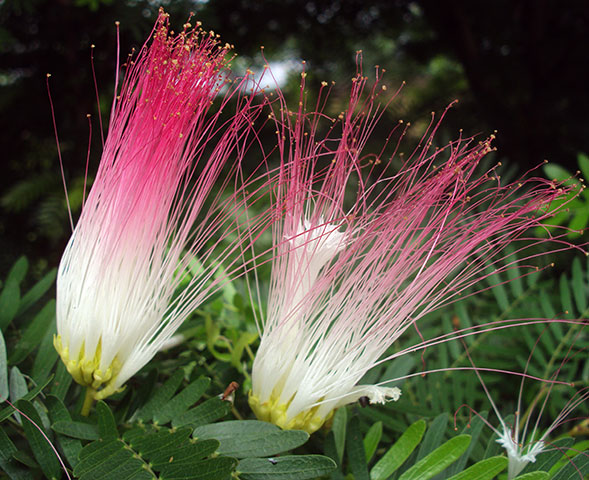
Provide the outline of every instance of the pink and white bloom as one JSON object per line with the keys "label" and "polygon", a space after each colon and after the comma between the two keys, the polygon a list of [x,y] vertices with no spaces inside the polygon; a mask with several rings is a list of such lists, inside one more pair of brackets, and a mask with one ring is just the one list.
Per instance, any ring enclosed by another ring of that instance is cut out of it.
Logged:
{"label": "pink and white bloom", "polygon": [[[80,217],[60,263],[57,282],[57,333],[54,344],[68,370],[77,382],[87,387],[95,399],[105,398],[120,389],[124,383],[153,357],[194,309],[228,280],[227,275],[213,275],[221,262],[229,273],[236,270],[243,238],[239,233],[245,227],[234,222],[243,211],[246,192],[223,199],[226,186],[232,184],[253,121],[262,108],[253,104],[256,88],[246,77],[240,85],[230,86],[228,77],[229,46],[220,44],[216,35],[185,24],[179,35],[170,34],[167,15],[161,10],[150,38],[135,57],[129,59],[121,87],[112,107],[109,130],[97,175]],[[209,116],[210,108],[222,89],[226,89],[217,112]],[[236,110],[227,121],[220,112],[230,108],[229,100]],[[219,177],[224,179],[220,190],[212,190]],[[254,231],[260,224],[254,219],[247,226]]]}
{"label": "pink and white bloom", "polygon": [[[385,149],[373,156],[363,152],[384,110],[374,100],[385,89],[377,83],[371,90],[366,87],[366,79],[360,71],[354,79],[349,106],[336,120],[323,113],[325,83],[312,113],[307,113],[303,82],[298,111],[290,112],[283,103],[277,120],[279,144],[282,156],[282,181],[278,189],[275,210],[285,218],[273,226],[274,256],[266,310],[259,322],[261,341],[253,366],[249,403],[257,417],[288,429],[301,429],[311,433],[322,427],[337,408],[365,397],[373,404],[398,399],[402,392],[396,387],[358,384],[367,371],[379,363],[399,355],[386,355],[387,349],[409,329],[417,328],[421,317],[469,292],[469,288],[491,273],[489,267],[493,264],[498,272],[515,266],[499,254],[506,245],[520,239],[522,245],[515,250],[523,263],[531,258],[526,249],[537,240],[524,238],[525,232],[544,218],[549,203],[565,194],[566,188],[538,177],[503,186],[493,167],[481,176],[474,175],[480,161],[492,148],[490,139],[480,142],[462,137],[439,150],[432,147],[437,124],[433,121],[417,147],[394,176],[386,173],[400,146],[388,137]],[[325,117],[331,129],[323,140],[318,136]],[[406,128],[401,122],[396,126],[401,141]]]}

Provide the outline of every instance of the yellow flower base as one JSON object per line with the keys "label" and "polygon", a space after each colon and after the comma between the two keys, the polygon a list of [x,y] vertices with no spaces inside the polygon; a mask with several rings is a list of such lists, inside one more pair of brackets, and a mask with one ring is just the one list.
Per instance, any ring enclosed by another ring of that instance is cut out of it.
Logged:
{"label": "yellow flower base", "polygon": [[323,426],[323,424],[331,419],[333,415],[333,411],[329,412],[327,416],[323,417],[317,415],[319,405],[304,411],[290,419],[287,419],[286,412],[290,403],[279,403],[279,397],[273,394],[268,401],[261,403],[258,397],[250,391],[248,398],[249,404],[258,419],[272,423],[283,429],[288,430],[292,429],[297,430],[303,430],[310,434],[313,433]]}
{"label": "yellow flower base", "polygon": [[60,335],[55,335],[53,343],[68,371],[76,382],[92,391],[92,396],[94,400],[100,400],[105,398],[120,390],[113,385],[121,369],[122,365],[120,361],[115,357],[108,368],[104,372],[99,368],[101,356],[101,339],[99,341],[93,357],[91,358],[86,357],[84,345],[82,347],[77,358],[70,358],[69,346],[64,346]]}

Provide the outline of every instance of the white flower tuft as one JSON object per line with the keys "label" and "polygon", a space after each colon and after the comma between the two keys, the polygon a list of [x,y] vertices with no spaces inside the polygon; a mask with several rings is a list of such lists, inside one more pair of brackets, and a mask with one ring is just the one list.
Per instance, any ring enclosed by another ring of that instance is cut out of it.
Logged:
{"label": "white flower tuft", "polygon": [[508,478],[513,479],[523,470],[528,463],[535,463],[537,455],[543,451],[545,446],[541,440],[531,444],[523,445],[518,443],[517,438],[514,438],[514,434],[510,428],[504,425],[503,432],[499,434],[499,438],[496,440],[506,451],[508,458]]}

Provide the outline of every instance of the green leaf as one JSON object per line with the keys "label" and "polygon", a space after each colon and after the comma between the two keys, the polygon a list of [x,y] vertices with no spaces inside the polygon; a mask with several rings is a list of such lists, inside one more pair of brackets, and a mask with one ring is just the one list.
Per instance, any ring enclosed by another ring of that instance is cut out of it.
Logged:
{"label": "green leaf", "polygon": [[303,444],[308,440],[309,436],[307,432],[296,430],[286,430],[264,435],[260,434],[244,435],[243,437],[237,438],[228,438],[220,439],[219,453],[237,458],[254,457],[264,457],[274,455],[291,450]]}
{"label": "green leaf", "polygon": [[447,413],[442,413],[434,419],[429,427],[418,452],[416,461],[419,461],[441,444],[442,441],[447,428],[449,418]]}
{"label": "green leaf", "polygon": [[118,438],[118,432],[115,419],[110,409],[104,401],[98,401],[96,405],[96,411],[98,418],[98,429],[99,437],[104,440],[109,440]]}
{"label": "green leaf", "polygon": [[120,439],[104,440],[101,439],[90,444],[83,448],[79,456],[79,462],[74,469],[75,476],[82,480],[106,480],[131,478],[134,480],[153,480],[153,475],[144,468],[144,463],[141,459],[137,458],[131,450],[127,449],[125,444]]}
{"label": "green leaf", "polygon": [[13,458],[18,462],[25,466],[30,468],[32,470],[38,470],[40,469],[39,465],[34,458],[29,455],[28,453],[21,449],[13,453]]}
{"label": "green leaf", "polygon": [[460,435],[451,439],[436,449],[431,453],[422,459],[406,471],[401,476],[398,480],[427,480],[444,470],[461,456],[468,447],[472,438],[468,435]]}
{"label": "green leaf", "polygon": [[[380,410],[377,408],[367,408],[362,410],[362,416],[372,421],[381,421],[383,424],[383,428],[388,428],[395,432],[401,433],[406,429],[406,424],[390,415],[390,413],[384,409]],[[423,407],[419,408],[415,408],[410,402],[404,400],[400,400],[395,403],[395,410],[405,413],[414,413],[419,414],[423,412]]]}
{"label": "green leaf", "polygon": [[495,476],[506,468],[508,464],[507,458],[503,456],[497,456],[485,459],[473,465],[467,469],[449,478],[448,480],[492,480]]}
{"label": "green leaf", "polygon": [[5,283],[4,287],[0,293],[0,331],[4,331],[14,318],[19,308],[20,296],[20,288],[18,283],[13,280],[9,280]]}
{"label": "green leaf", "polygon": [[552,318],[556,316],[556,312],[554,308],[550,299],[550,295],[546,291],[542,290],[539,295],[540,303],[543,313],[547,317]]}
{"label": "green leaf", "polygon": [[[37,396],[53,378],[49,378],[43,383],[39,384],[23,397],[22,400],[27,400],[27,401],[31,400]],[[0,422],[1,422],[13,414],[15,410],[12,406],[8,406],[0,411]]]}
{"label": "green leaf", "polygon": [[564,274],[560,278],[560,295],[563,309],[565,314],[568,318],[572,318],[574,315],[574,311],[571,293],[568,280]]}
{"label": "green leaf", "polygon": [[206,425],[195,428],[193,435],[194,438],[202,439],[213,438],[220,440],[224,438],[230,438],[234,436],[249,435],[260,433],[270,434],[280,430],[278,427],[270,423],[256,420],[237,420],[233,421],[228,421],[220,423]]}
{"label": "green leaf", "polygon": [[372,458],[377,448],[379,443],[382,436],[382,423],[380,421],[373,424],[369,429],[365,436],[364,441],[364,447],[366,454],[366,462],[369,462]]}
{"label": "green leaf", "polygon": [[57,272],[55,268],[50,271],[26,293],[22,297],[17,314],[20,315],[23,313],[41,298],[49,289],[53,284]]}
{"label": "green leaf", "polygon": [[370,472],[370,476],[371,480],[385,480],[397,470],[405,461],[414,450],[420,442],[426,429],[426,422],[422,419],[411,425],[379,461],[374,466]]}
{"label": "green leaf", "polygon": [[157,412],[163,408],[172,397],[180,385],[184,377],[184,372],[181,370],[177,370],[156,392],[140,410],[137,416],[138,420],[150,421]]}
{"label": "green leaf", "polygon": [[56,331],[55,322],[52,322],[42,339],[36,356],[34,360],[31,376],[36,383],[43,382],[50,375],[59,356],[53,345],[53,338]]}
{"label": "green leaf", "polygon": [[580,478],[580,475],[584,475],[589,474],[589,452],[583,452],[577,455],[553,475],[551,480],[575,480]]}
{"label": "green leaf", "polygon": [[589,158],[586,154],[580,153],[577,156],[577,160],[579,167],[580,170],[582,174],[585,179],[589,179]]}
{"label": "green leaf", "polygon": [[[53,423],[52,428],[55,432],[57,430],[53,427],[59,423],[66,423],[71,422],[71,418],[69,412],[60,399],[52,395],[48,395],[46,399],[46,404],[50,421]],[[62,451],[70,464],[73,468],[78,462],[78,456],[82,448],[81,442],[79,440],[58,434],[57,439]],[[95,438],[98,438],[97,428],[93,426],[95,433]]]}
{"label": "green leaf", "polygon": [[568,226],[572,230],[568,235],[569,238],[573,238],[577,236],[587,229],[587,226],[589,222],[589,209],[585,208],[578,208],[574,213],[574,215]]}
{"label": "green leaf", "polygon": [[413,369],[415,365],[415,359],[409,355],[404,355],[393,360],[387,363],[387,367],[383,375],[379,378],[378,383],[385,383],[389,387],[397,386],[402,388],[403,380],[390,381],[410,373]]}
{"label": "green leaf", "polygon": [[18,451],[16,447],[0,426],[0,470],[4,471],[12,480],[32,480],[33,478],[32,474],[28,471],[23,469],[15,459],[14,456]]}
{"label": "green leaf", "polygon": [[587,296],[586,292],[587,288],[584,281],[584,275],[581,264],[579,258],[574,258],[572,266],[572,284],[573,292],[578,311],[583,314],[587,308]]}
{"label": "green leaf", "polygon": [[504,285],[500,283],[504,280],[498,273],[493,273],[488,276],[486,280],[490,287],[492,287],[491,290],[502,312],[503,311],[507,311],[509,308],[509,301],[507,291]]}
{"label": "green leaf", "polygon": [[546,480],[550,479],[550,474],[546,472],[538,471],[534,472],[532,472],[522,475],[518,476],[513,480]]}
{"label": "green leaf", "polygon": [[190,428],[186,428],[175,430],[170,430],[166,428],[154,431],[148,431],[139,427],[125,433],[123,440],[125,441],[142,456],[161,463],[165,459],[169,460],[169,455],[168,451],[174,452],[185,443],[189,440],[192,431]]}
{"label": "green leaf", "polygon": [[269,423],[252,420],[238,420],[203,426],[195,429],[194,436],[200,439],[214,438],[220,442],[218,453],[239,458],[250,457],[257,457],[275,455],[297,447],[305,443],[310,436],[306,432],[294,430],[281,430],[277,427]]}
{"label": "green leaf", "polygon": [[[513,253],[513,249],[509,247],[510,256],[506,260],[506,262],[514,264],[506,271],[507,276],[509,279],[509,286],[515,298],[518,298],[524,295],[524,287],[523,282],[521,276],[521,272],[517,264],[517,255]],[[453,344],[455,342],[449,342]]]}
{"label": "green leaf", "polygon": [[471,437],[471,442],[468,448],[461,458],[448,468],[447,475],[453,475],[461,472],[464,468],[472,451],[476,444],[485,423],[488,412],[480,412],[479,415],[475,416],[471,422],[462,430],[461,434],[469,434]]}
{"label": "green leaf", "polygon": [[346,437],[347,413],[347,408],[339,408],[335,413],[333,420],[332,430],[334,437],[337,456],[338,462],[341,466],[342,462],[345,445]]}
{"label": "green leaf", "polygon": [[[12,367],[10,375],[10,399],[13,404],[15,404],[17,400],[24,397],[28,392],[27,384],[26,380],[20,371],[17,367]],[[15,413],[15,416],[19,422],[21,421],[19,413]]]}
{"label": "green leaf", "polygon": [[560,459],[549,469],[549,473],[554,474],[564,466],[570,463],[573,458],[580,454],[585,455],[589,454],[589,439],[587,440],[582,440],[573,444],[567,451],[563,451]]}
{"label": "green leaf", "polygon": [[184,464],[193,465],[195,461],[202,459],[216,452],[220,443],[212,439],[187,443],[179,447],[174,450],[171,455],[169,453],[165,455],[161,452],[157,455],[152,455],[150,460],[154,470],[161,470],[165,467],[171,464],[178,465]]}
{"label": "green leaf", "polygon": [[333,471],[336,467],[335,462],[328,457],[317,455],[298,455],[296,456],[283,456],[275,458],[266,459],[258,458],[247,458],[240,461],[237,467],[239,474],[239,478],[243,480],[301,480],[312,479],[326,475]]}
{"label": "green leaf", "polygon": [[53,449],[51,441],[47,436],[46,432],[43,431],[41,418],[33,405],[29,401],[21,399],[16,404],[18,409],[23,413],[22,425],[34,456],[46,477],[50,479],[61,477],[61,466],[56,453]]}
{"label": "green leaf", "polygon": [[366,459],[366,454],[360,430],[359,420],[357,416],[353,416],[348,425],[348,431],[346,445],[346,449],[349,469],[353,475],[354,480],[369,480],[368,469]]}
{"label": "green leaf", "polygon": [[19,308],[20,302],[20,285],[25,276],[28,269],[28,260],[23,255],[14,264],[8,274],[4,283],[4,287],[0,293],[0,330],[4,330],[13,320]]}
{"label": "green leaf", "polygon": [[63,362],[59,362],[56,368],[55,379],[51,388],[51,393],[63,401],[65,396],[69,389],[73,380],[72,376],[69,373]]}
{"label": "green leaf", "polygon": [[168,480],[228,480],[232,472],[237,465],[237,460],[229,457],[218,457],[207,459],[197,463],[177,465],[173,463],[167,466],[161,470],[161,478]]}
{"label": "green leaf", "polygon": [[135,452],[135,457],[140,458],[149,463],[150,469],[161,473],[160,478],[171,479],[215,479],[228,478],[237,463],[237,459],[225,457],[218,457],[206,459],[206,457],[216,452],[219,446],[219,442],[213,439],[198,441],[190,440],[192,428],[171,429],[155,427],[147,425],[140,425],[126,432],[123,439],[128,444],[128,448]]}
{"label": "green leaf", "polygon": [[[152,470],[161,472],[161,479],[215,479],[228,478],[237,463],[237,459],[225,457],[218,457],[206,459],[205,457],[216,452],[220,444],[216,440],[192,441],[190,437],[192,432],[192,428],[170,429],[144,425],[139,425],[125,433],[123,438],[136,458],[142,459]],[[88,455],[94,455],[93,451]]]}
{"label": "green leaf", "polygon": [[561,181],[570,180],[572,176],[568,171],[559,165],[554,163],[546,163],[543,167],[544,172],[548,179],[553,180]]}
{"label": "green leaf", "polygon": [[156,385],[158,374],[157,368],[149,371],[145,377],[143,377],[138,387],[129,391],[133,394],[127,410],[129,417],[129,421],[133,422],[135,420],[146,400],[150,398],[156,389]]}
{"label": "green leaf", "polygon": [[6,348],[4,338],[0,330],[0,403],[8,399],[9,392],[8,383],[8,374],[7,361]]}
{"label": "green leaf", "polygon": [[70,421],[57,421],[50,427],[57,433],[78,439],[87,440],[96,440],[100,438],[97,426],[86,423],[68,420]]}
{"label": "green leaf", "polygon": [[17,283],[16,284],[20,285],[24,279],[28,270],[28,261],[25,256],[21,256],[13,265],[10,270],[6,278],[5,284],[12,281]]}
{"label": "green leaf", "polygon": [[43,337],[55,319],[55,300],[50,300],[45,306],[34,318],[30,325],[28,326],[19,342],[18,342],[9,359],[11,364],[18,364],[28,356],[37,346],[41,341]]}
{"label": "green leaf", "polygon": [[189,407],[198,401],[210,384],[210,378],[200,377],[185,388],[178,394],[164,405],[161,409],[155,412],[153,416],[154,423],[160,424],[164,424],[183,413]]}
{"label": "green leaf", "polygon": [[343,465],[338,464],[337,452],[336,452],[334,436],[333,431],[330,430],[324,440],[323,445],[323,453],[329,458],[336,464],[336,471],[332,472],[329,478],[331,480],[344,480],[344,476],[341,470]]}
{"label": "green leaf", "polygon": [[188,425],[195,427],[208,424],[221,418],[228,414],[231,410],[231,406],[230,402],[221,400],[219,397],[213,397],[177,417],[172,420],[172,426],[176,428]]}

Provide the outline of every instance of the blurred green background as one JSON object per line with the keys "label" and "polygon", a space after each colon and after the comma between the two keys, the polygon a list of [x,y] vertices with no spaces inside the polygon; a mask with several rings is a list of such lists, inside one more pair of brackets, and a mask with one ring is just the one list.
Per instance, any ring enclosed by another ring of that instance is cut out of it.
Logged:
{"label": "blurred green background", "polygon": [[[349,81],[356,70],[356,50],[363,50],[365,75],[372,76],[376,64],[387,70],[385,81],[393,92],[404,81],[408,82],[400,96],[393,102],[383,122],[392,124],[399,119],[427,125],[431,111],[441,112],[454,98],[460,101],[447,116],[440,132],[441,139],[455,138],[462,127],[467,135],[497,133],[498,158],[513,171],[523,172],[547,159],[575,172],[577,153],[589,151],[589,94],[586,84],[589,36],[589,4],[585,1],[508,0],[489,2],[458,0],[434,1],[382,0],[373,1],[353,0],[208,0],[179,1],[129,0],[0,0],[0,81],[1,137],[3,172],[0,181],[0,271],[6,271],[18,255],[27,254],[37,277],[57,263],[70,233],[46,88],[46,73],[52,73],[51,86],[67,180],[72,190],[81,189],[88,148],[88,113],[92,113],[93,129],[90,160],[90,178],[97,167],[101,148],[89,47],[95,43],[95,68],[103,118],[106,122],[112,95],[116,63],[116,20],[120,21],[121,57],[141,46],[152,27],[160,4],[171,14],[171,24],[178,29],[193,10],[205,29],[212,29],[233,45],[240,58],[233,65],[237,72],[262,65],[261,45],[276,74],[284,74],[285,95],[297,96],[302,59],[307,62],[308,84],[312,90],[321,80],[336,81],[331,100],[340,107],[349,93]],[[74,210],[82,199],[73,197]]]}

